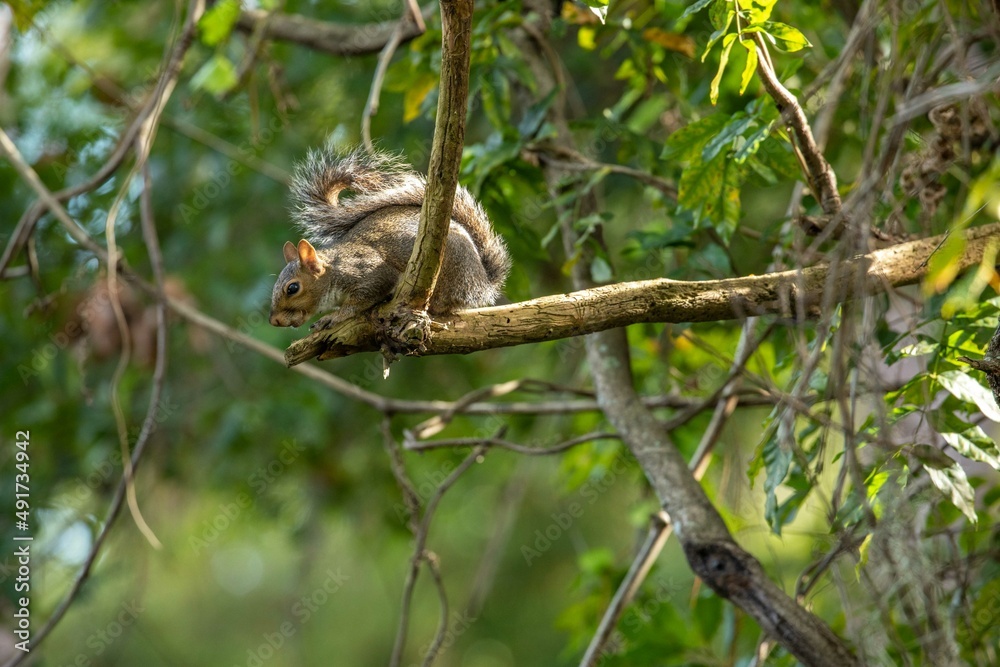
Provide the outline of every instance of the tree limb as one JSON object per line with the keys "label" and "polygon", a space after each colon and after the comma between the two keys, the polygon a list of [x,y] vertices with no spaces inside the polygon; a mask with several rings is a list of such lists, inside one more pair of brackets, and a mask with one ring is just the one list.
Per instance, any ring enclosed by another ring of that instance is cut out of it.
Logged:
{"label": "tree limb", "polygon": [[[790,317],[805,317],[810,314],[795,309],[816,307],[827,294],[843,294],[845,299],[883,292],[893,287],[916,283],[926,274],[928,260],[945,238],[937,236],[885,248],[852,258],[834,266],[823,264],[805,269],[711,281],[675,281],[661,279],[613,284],[501,306],[459,311],[434,324],[421,355],[467,353],[480,350],[560,339],[644,322],[675,323],[716,321],[768,314]],[[328,359],[379,349],[381,329],[372,318],[356,318],[294,342],[285,352],[285,361],[290,367],[312,358]],[[965,230],[966,248],[957,265],[963,270],[980,262],[989,240],[1000,236],[1000,222]]]}
{"label": "tree limb", "polygon": [[442,39],[441,77],[437,112],[424,201],[421,210],[417,239],[405,271],[400,278],[393,301],[399,307],[417,311],[426,311],[437,279],[451,220],[464,142],[470,66],[473,4],[472,0],[441,1]]}
{"label": "tree limb", "polygon": [[814,195],[827,215],[835,215],[841,211],[841,201],[837,188],[836,178],[832,168],[826,160],[816,143],[804,111],[795,96],[782,85],[772,67],[767,52],[766,44],[758,32],[754,37],[758,48],[762,53],[757,62],[757,72],[765,89],[774,100],[779,111],[785,120],[795,139],[795,144],[802,156],[807,178]]}
{"label": "tree limb", "polygon": [[[261,10],[246,10],[239,16],[236,26],[239,30],[252,33],[259,28],[264,39],[293,42],[320,51],[340,56],[366,55],[379,52],[391,39],[399,21],[395,20],[358,25],[336,23],[317,20],[298,15],[271,13]],[[404,18],[406,26],[402,31],[401,41],[406,42],[420,35],[423,31],[417,23]],[[429,17],[435,5],[431,4],[421,12],[424,18]]]}

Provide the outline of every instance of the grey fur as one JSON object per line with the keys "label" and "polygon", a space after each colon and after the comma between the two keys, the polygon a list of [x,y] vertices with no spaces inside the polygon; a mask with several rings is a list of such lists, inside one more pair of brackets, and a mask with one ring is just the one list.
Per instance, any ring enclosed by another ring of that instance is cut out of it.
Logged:
{"label": "grey fur", "polygon": [[[399,156],[383,151],[367,152],[360,147],[341,156],[330,147],[308,152],[306,159],[296,168],[291,184],[293,218],[308,240],[318,247],[331,247],[363,219],[377,211],[392,206],[422,206],[427,186],[424,177],[415,171]],[[479,254],[484,270],[494,288],[492,303],[499,295],[499,291],[510,269],[511,261],[503,240],[495,234],[485,211],[466,188],[458,186],[451,219],[468,233]],[[351,190],[352,196],[340,198],[340,191]]]}

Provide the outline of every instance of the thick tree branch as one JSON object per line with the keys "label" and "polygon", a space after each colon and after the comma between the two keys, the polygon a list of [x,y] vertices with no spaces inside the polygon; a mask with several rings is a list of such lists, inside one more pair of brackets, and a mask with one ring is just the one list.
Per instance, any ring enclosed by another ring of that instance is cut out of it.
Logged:
{"label": "thick tree branch", "polygon": [[397,285],[394,302],[399,307],[417,311],[426,311],[435,285],[451,220],[464,142],[470,67],[473,4],[472,0],[441,1],[442,39],[441,77],[436,120],[424,201],[421,210],[417,239],[407,266]]}
{"label": "thick tree branch", "polygon": [[[815,308],[827,294],[843,294],[845,299],[883,292],[892,287],[913,284],[926,274],[928,260],[944,239],[943,235],[901,244],[857,256],[835,266],[824,264],[804,269],[721,280],[688,282],[663,279],[613,284],[560,295],[552,295],[518,303],[456,312],[445,321],[432,324],[432,334],[419,354],[455,354],[578,336],[631,324],[648,322],[673,323],[717,321],[765,314],[804,317],[810,313],[794,311],[797,307]],[[285,352],[286,363],[291,366],[312,358],[329,359],[380,348],[380,328],[369,318],[357,318],[294,342]],[[979,263],[990,239],[1000,237],[1000,223],[965,230],[966,248],[958,263],[962,270]]]}
{"label": "thick tree branch", "polygon": [[[298,15],[270,13],[262,10],[248,10],[241,13],[236,26],[242,31],[252,33],[259,29],[264,39],[293,42],[317,50],[340,56],[364,55],[377,53],[389,42],[397,28],[399,20],[389,20],[382,22],[357,25],[340,24],[312,19]],[[422,34],[421,26],[411,20],[403,19],[406,25],[401,34],[401,42],[406,42]],[[430,5],[421,12],[425,19],[432,13],[434,5]]]}

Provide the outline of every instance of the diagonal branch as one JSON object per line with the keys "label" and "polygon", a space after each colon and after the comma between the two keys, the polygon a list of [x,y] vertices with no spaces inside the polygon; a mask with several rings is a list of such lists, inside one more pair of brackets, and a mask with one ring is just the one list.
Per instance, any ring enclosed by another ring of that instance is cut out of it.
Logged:
{"label": "diagonal branch", "polygon": [[[427,551],[426,545],[433,516],[443,496],[472,465],[481,461],[487,450],[485,445],[480,444],[474,448],[441,484],[427,503],[417,524],[415,516],[410,528],[415,528],[413,553],[410,560],[410,566],[404,586],[401,612],[389,667],[398,667],[401,663],[408,633],[410,613],[413,595],[421,564],[427,562],[433,574],[435,566],[431,564],[431,559],[435,557]],[[443,605],[444,621],[437,634],[428,655],[431,659],[440,647],[443,632],[441,628],[447,629],[447,607]],[[404,488],[408,485],[412,488],[397,460],[392,471]],[[386,446],[391,450],[397,446],[386,425],[383,430],[386,438]],[[434,575],[440,594],[443,588],[439,575]],[[502,430],[497,437],[503,436]]]}
{"label": "diagonal branch", "polygon": [[421,210],[417,239],[405,271],[400,278],[393,301],[397,306],[416,311],[426,311],[437,279],[452,214],[464,142],[470,66],[473,5],[472,0],[441,1],[442,39],[442,56],[439,98],[424,201]]}
{"label": "diagonal branch", "polygon": [[371,119],[378,111],[380,103],[380,97],[385,75],[392,59],[398,47],[402,42],[407,31],[415,22],[421,34],[425,31],[426,27],[415,0],[403,0],[403,14],[390,38],[380,52],[368,97],[362,117],[362,136],[364,145],[367,151],[374,152],[374,146],[371,136]]}
{"label": "diagonal branch", "polygon": [[795,139],[794,144],[801,155],[811,189],[827,215],[835,215],[841,211],[841,201],[837,188],[836,175],[817,145],[804,111],[796,98],[779,80],[767,55],[766,44],[758,32],[754,37],[758,48],[762,53],[757,65],[757,72],[768,94],[773,98]]}
{"label": "diagonal branch", "polygon": [[[446,321],[434,323],[421,355],[467,353],[480,350],[553,340],[587,334],[637,323],[679,323],[717,321],[769,314],[787,317],[806,317],[831,294],[841,295],[844,300],[884,292],[893,287],[916,283],[928,272],[928,260],[940,246],[945,236],[937,236],[883,248],[833,265],[823,264],[805,269],[711,281],[674,281],[663,279],[613,284],[501,306],[460,311],[449,315]],[[379,330],[368,318],[357,318],[294,342],[285,352],[285,361],[290,367],[312,358],[329,359],[380,349]],[[989,241],[1000,236],[1000,222],[965,230],[965,251],[956,263],[962,271],[980,262]]]}

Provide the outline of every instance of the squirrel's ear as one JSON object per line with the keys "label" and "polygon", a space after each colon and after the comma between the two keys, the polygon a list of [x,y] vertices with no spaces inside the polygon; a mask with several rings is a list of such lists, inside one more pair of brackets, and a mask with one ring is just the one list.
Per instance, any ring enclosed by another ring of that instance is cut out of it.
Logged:
{"label": "squirrel's ear", "polygon": [[303,239],[299,241],[297,249],[297,254],[300,264],[300,266],[316,276],[321,275],[324,271],[323,265],[319,258],[315,249],[308,241]]}
{"label": "squirrel's ear", "polygon": [[286,263],[292,262],[298,258],[298,253],[295,245],[290,242],[286,242],[283,247],[283,256]]}

